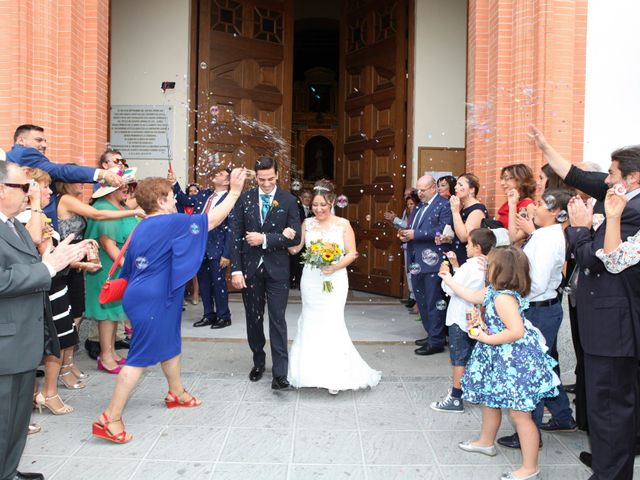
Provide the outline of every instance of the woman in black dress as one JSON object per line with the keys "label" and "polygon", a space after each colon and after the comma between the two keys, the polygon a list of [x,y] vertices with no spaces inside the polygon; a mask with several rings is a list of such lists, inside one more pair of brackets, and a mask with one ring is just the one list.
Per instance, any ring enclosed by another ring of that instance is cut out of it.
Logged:
{"label": "woman in black dress", "polygon": [[[56,335],[60,344],[61,356],[45,354],[44,359],[45,376],[41,391],[34,396],[34,402],[38,409],[46,408],[56,415],[63,415],[73,412],[73,407],[65,404],[59,395],[57,386],[60,374],[62,359],[68,351],[72,351],[79,341],[78,332],[73,322],[67,284],[65,276],[69,270],[63,270],[53,277],[49,294],[49,298],[55,331],[51,333]],[[50,220],[44,214],[41,209],[51,201],[51,191],[49,187],[51,182],[49,174],[39,169],[28,169],[28,176],[37,182],[40,188],[40,208],[36,208],[33,204],[18,218],[25,223],[30,234],[40,253],[50,250],[57,244],[60,238],[58,233],[50,228]],[[97,268],[92,264],[81,263],[70,266],[74,268]],[[76,382],[71,388],[79,389],[86,387],[82,382]]]}
{"label": "woman in black dress", "polygon": [[476,176],[470,173],[466,173],[459,176],[455,188],[456,194],[450,198],[450,202],[453,219],[453,226],[456,236],[454,240],[454,248],[457,258],[458,264],[463,264],[467,260],[466,246],[468,239],[469,233],[476,228],[480,228],[482,220],[488,216],[486,206],[480,202],[477,198],[480,188],[479,180]]}

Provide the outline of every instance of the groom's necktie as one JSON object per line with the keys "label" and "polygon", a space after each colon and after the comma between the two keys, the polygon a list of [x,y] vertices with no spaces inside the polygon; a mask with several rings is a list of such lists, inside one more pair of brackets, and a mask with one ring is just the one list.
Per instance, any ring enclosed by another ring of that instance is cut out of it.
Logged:
{"label": "groom's necktie", "polygon": [[270,208],[270,200],[271,196],[268,194],[261,194],[260,196],[262,203],[261,211],[262,223],[265,220]]}

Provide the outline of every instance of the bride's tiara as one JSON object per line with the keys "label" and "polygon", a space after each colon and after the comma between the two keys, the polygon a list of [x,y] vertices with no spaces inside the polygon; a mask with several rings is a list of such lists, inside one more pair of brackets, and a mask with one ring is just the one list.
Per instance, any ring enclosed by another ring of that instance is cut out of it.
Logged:
{"label": "bride's tiara", "polygon": [[321,191],[331,192],[331,189],[324,187],[320,186],[316,186],[315,185],[314,190]]}

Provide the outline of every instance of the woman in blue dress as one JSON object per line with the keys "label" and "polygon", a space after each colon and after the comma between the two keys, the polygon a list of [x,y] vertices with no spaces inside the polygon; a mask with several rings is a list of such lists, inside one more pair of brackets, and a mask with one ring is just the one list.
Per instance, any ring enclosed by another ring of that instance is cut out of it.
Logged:
{"label": "woman in blue dress", "polygon": [[162,178],[149,178],[138,183],[136,198],[139,205],[148,215],[137,227],[131,239],[120,277],[129,280],[123,300],[124,309],[133,325],[133,334],[128,357],[118,376],[111,401],[97,422],[93,422],[93,435],[118,443],[126,443],[133,437],[125,431],[122,419],[122,412],[129,396],[147,366],[160,362],[168,383],[169,391],[165,400],[167,408],[200,406],[201,401],[187,392],[182,384],[180,371],[181,351],[180,325],[185,284],[192,278],[200,266],[204,254],[208,233],[225,219],[233,207],[242,190],[247,170],[238,168],[232,171],[230,179],[230,191],[226,198],[207,214],[197,215],[176,214],[176,204],[171,183]]}
{"label": "woman in blue dress", "polygon": [[553,371],[556,362],[547,354],[543,336],[523,315],[529,303],[524,297],[529,293],[531,285],[528,259],[519,247],[508,246],[496,248],[489,253],[487,271],[488,287],[479,291],[473,291],[455,282],[447,269],[440,272],[441,278],[457,295],[474,304],[484,303],[486,331],[477,328],[469,330],[469,335],[477,341],[462,379],[463,399],[482,405],[482,424],[480,436],[477,440],[461,442],[458,447],[466,451],[492,456],[498,455],[494,442],[502,419],[501,408],[507,409],[519,435],[523,460],[519,469],[502,474],[501,480],[539,479],[538,459],[539,433],[531,415],[540,399],[557,396],[559,380]]}

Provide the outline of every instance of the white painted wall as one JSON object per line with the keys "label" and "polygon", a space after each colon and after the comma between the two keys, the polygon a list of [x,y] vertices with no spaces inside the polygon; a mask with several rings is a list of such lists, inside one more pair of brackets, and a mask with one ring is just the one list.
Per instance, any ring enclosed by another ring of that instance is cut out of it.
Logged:
{"label": "white painted wall", "polygon": [[[173,168],[183,186],[187,173],[188,111],[187,107],[189,72],[190,14],[190,0],[111,0],[111,105],[170,105],[174,107],[172,148],[173,152]],[[138,177],[165,176],[167,172],[167,161],[129,161],[131,166],[138,167]],[[163,81],[176,81],[176,88],[163,94],[160,87]]]}
{"label": "white painted wall", "polygon": [[599,163],[605,170],[610,165],[610,152],[622,146],[640,143],[640,61],[640,43],[637,38],[640,27],[640,2],[636,0],[590,0],[588,4],[586,64],[585,124],[584,137],[584,160]]}
{"label": "white painted wall", "polygon": [[413,179],[417,178],[417,154],[419,146],[465,148],[466,55],[467,49],[467,0],[415,0],[415,88],[414,92],[413,153],[414,164]]}

